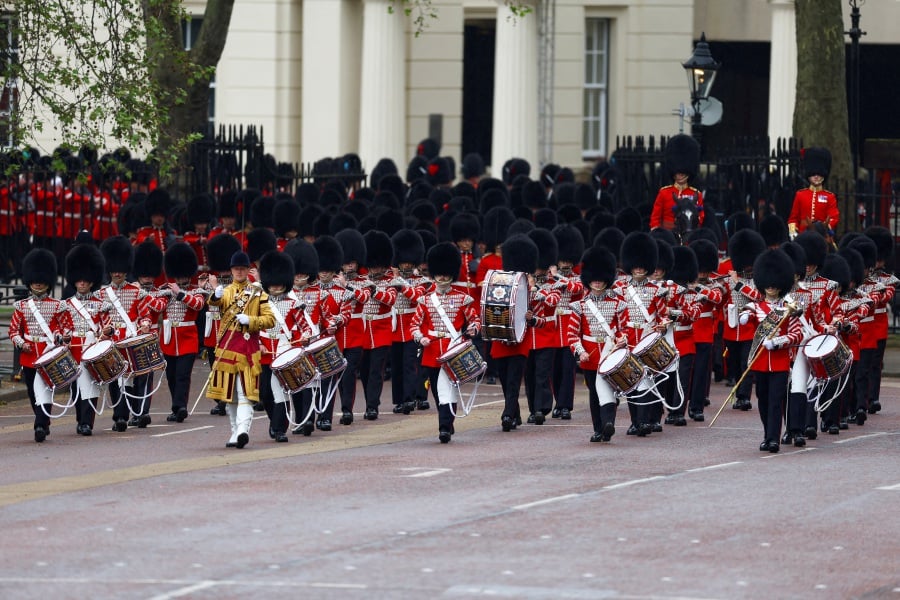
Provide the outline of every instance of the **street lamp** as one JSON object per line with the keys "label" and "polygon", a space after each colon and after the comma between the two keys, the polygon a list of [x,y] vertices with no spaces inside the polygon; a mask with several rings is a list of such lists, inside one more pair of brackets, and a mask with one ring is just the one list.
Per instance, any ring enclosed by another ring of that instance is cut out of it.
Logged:
{"label": "street lamp", "polygon": [[843,32],[851,38],[850,53],[850,81],[849,108],[850,118],[849,129],[854,183],[858,180],[859,160],[859,142],[860,134],[859,127],[860,105],[860,61],[859,44],[861,36],[868,34],[859,28],[860,18],[859,7],[865,4],[865,0],[849,0],[851,11],[851,30]]}
{"label": "street lamp", "polygon": [[701,136],[700,130],[701,124],[700,104],[708,98],[720,64],[713,59],[704,32],[689,59],[681,64],[686,72],[688,81],[693,112],[691,122],[691,134],[699,143]]}

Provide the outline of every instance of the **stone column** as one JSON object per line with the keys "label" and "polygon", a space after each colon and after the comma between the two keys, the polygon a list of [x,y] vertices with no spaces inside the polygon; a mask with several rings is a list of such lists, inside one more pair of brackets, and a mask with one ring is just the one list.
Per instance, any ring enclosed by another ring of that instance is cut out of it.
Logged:
{"label": "stone column", "polygon": [[768,125],[768,135],[773,149],[778,137],[787,138],[793,136],[793,118],[796,96],[797,62],[796,27],[794,0],[768,0],[772,10],[772,21]]}

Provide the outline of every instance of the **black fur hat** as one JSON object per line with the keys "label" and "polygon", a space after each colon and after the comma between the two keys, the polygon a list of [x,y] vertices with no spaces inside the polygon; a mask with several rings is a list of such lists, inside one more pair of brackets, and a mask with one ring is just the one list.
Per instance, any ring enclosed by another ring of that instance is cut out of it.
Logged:
{"label": "black fur hat", "polygon": [[715,245],[711,241],[704,239],[700,239],[688,244],[694,253],[698,271],[704,273],[712,273],[717,271],[719,264],[719,260],[718,251]]}
{"label": "black fur hat", "polygon": [[698,258],[694,250],[691,246],[676,246],[672,248],[673,258],[673,266],[667,273],[667,278],[681,285],[685,286],[697,280],[699,272]]}
{"label": "black fur hat", "polygon": [[[526,234],[526,235],[535,229],[534,223],[530,220],[521,217],[517,217],[516,220],[512,222],[507,230],[507,237],[519,234]],[[502,240],[500,242],[502,245]]]}
{"label": "black fur hat", "polygon": [[209,193],[202,193],[196,195],[189,200],[187,204],[187,213],[189,224],[192,227],[197,224],[209,224],[215,217],[216,208],[214,199]]}
{"label": "black fur hat", "polygon": [[432,138],[425,138],[417,144],[416,153],[417,156],[422,156],[428,160],[429,160],[438,156],[440,152],[441,146],[440,142]]}
{"label": "black fur hat", "polygon": [[257,262],[266,252],[277,249],[277,240],[274,231],[268,228],[262,227],[255,227],[246,234],[247,246],[247,253],[251,262]]}
{"label": "black fur hat", "polygon": [[485,244],[487,252],[493,252],[500,243],[506,238],[509,228],[516,221],[515,216],[511,210],[504,206],[495,206],[486,212],[483,218],[482,229],[482,240]]}
{"label": "black fur hat", "polygon": [[450,242],[441,242],[434,245],[427,253],[427,261],[429,274],[432,278],[439,275],[452,276],[455,280],[459,275],[462,264],[462,258],[459,250],[455,245]]}
{"label": "black fur hat", "polygon": [[252,202],[249,215],[250,221],[254,228],[274,228],[273,216],[273,212],[275,201],[273,197],[269,196],[258,196]]}
{"label": "black fur hat", "polygon": [[627,235],[623,241],[620,251],[620,257],[623,269],[628,275],[636,268],[642,268],[649,274],[653,273],[657,266],[659,258],[657,245],[655,241],[648,233],[640,232],[632,232]]}
{"label": "black fur hat", "polygon": [[738,231],[730,238],[728,243],[729,255],[731,257],[733,268],[738,273],[752,267],[755,261],[766,249],[766,245],[764,240],[758,231],[746,229]]}
{"label": "black fur hat", "polygon": [[637,232],[642,230],[642,219],[640,214],[636,208],[627,205],[615,214],[615,226],[627,235],[633,232]]}
{"label": "black fur hat", "polygon": [[293,286],[295,265],[290,255],[276,250],[271,250],[262,255],[259,261],[259,267],[260,283],[268,294],[271,286],[282,286],[286,292],[290,291]]}
{"label": "black fur hat", "polygon": [[[844,291],[859,286],[863,281],[865,277],[865,268],[863,256],[855,248],[842,248],[836,253],[840,256],[844,258],[848,266],[848,283],[847,287],[843,288]],[[836,279],[829,276],[828,279],[840,282]]]}
{"label": "black fur hat", "polygon": [[789,230],[784,220],[779,215],[772,213],[763,218],[759,225],[759,231],[766,243],[767,247],[776,247],[789,240]]}
{"label": "black fur hat", "polygon": [[174,279],[193,277],[197,273],[198,263],[197,256],[193,248],[185,242],[176,242],[166,250],[164,258],[165,272],[168,277]]}
{"label": "black fur hat", "polygon": [[827,251],[827,243],[823,236],[816,232],[808,230],[799,234],[794,240],[797,243],[802,246],[805,251],[808,265],[815,265],[817,269],[822,267]]}
{"label": "black fur hat", "polygon": [[284,238],[288,232],[295,231],[299,233],[301,208],[298,202],[291,197],[278,200],[274,205],[271,216],[273,226],[278,237]]}
{"label": "black fur hat", "polygon": [[157,188],[150,192],[145,201],[145,207],[148,216],[158,215],[156,214],[168,215],[172,202],[170,195],[164,188]]}
{"label": "black fur hat", "polygon": [[344,261],[343,249],[340,243],[336,238],[327,235],[318,237],[315,241],[313,245],[318,255],[319,261],[319,272],[325,271],[337,273],[341,271]]}
{"label": "black fur hat", "polygon": [[224,192],[217,202],[218,216],[221,218],[225,217],[232,218],[237,216],[237,195],[235,191],[231,190]]}
{"label": "black fur hat", "polygon": [[539,255],[539,251],[537,246],[528,235],[522,234],[517,234],[510,237],[501,244],[502,266],[503,270],[528,273],[533,274],[538,267]]}
{"label": "black fur hat", "polygon": [[68,253],[65,260],[66,275],[68,283],[72,285],[81,280],[90,281],[95,288],[102,283],[105,272],[105,261],[98,247],[92,244],[76,244]]}
{"label": "black fur hat", "polygon": [[791,291],[794,284],[793,261],[782,249],[770,249],[763,252],[753,263],[753,277],[754,285],[763,294],[767,288],[777,288],[781,296]]}
{"label": "black fur hat", "polygon": [[57,262],[55,256],[51,251],[41,248],[35,248],[28,252],[25,256],[22,263],[22,277],[24,285],[28,287],[35,283],[43,283],[52,289],[57,280]]}
{"label": "black fur hat", "polygon": [[668,273],[673,267],[674,256],[672,251],[673,247],[669,244],[661,239],[655,238],[654,240],[657,245],[658,253],[658,261],[656,269],[660,270],[664,273]]}
{"label": "black fur hat", "polygon": [[382,209],[376,216],[376,229],[384,232],[389,236],[391,236],[404,227],[405,222],[403,214],[399,210],[393,209]]}
{"label": "black fur hat", "polygon": [[625,235],[622,231],[615,227],[605,227],[598,232],[593,241],[593,246],[601,246],[611,251],[614,255],[619,256]]}
{"label": "black fur hat", "polygon": [[366,251],[366,259],[365,266],[370,267],[390,267],[392,263],[393,249],[390,238],[387,234],[382,231],[376,230],[368,231],[364,236]]}
{"label": "black fur hat", "polygon": [[294,274],[303,274],[308,275],[312,281],[317,278],[320,268],[319,256],[315,247],[307,241],[301,238],[294,238],[284,246],[284,252],[292,259],[294,267]]}
{"label": "black fur hat", "polygon": [[469,153],[463,157],[461,169],[462,176],[467,179],[482,176],[485,172],[485,168],[484,161],[480,154],[476,153]]}
{"label": "black fur hat", "polygon": [[419,265],[424,261],[425,253],[424,244],[421,236],[417,231],[410,229],[400,229],[391,238],[391,242],[393,250],[393,256],[392,265],[398,266],[402,263],[411,263],[415,265]]}
{"label": "black fur hat", "polygon": [[532,209],[537,209],[547,207],[547,193],[542,183],[538,181],[529,181],[522,187],[522,200],[525,207]]}
{"label": "black fur hat", "polygon": [[215,273],[225,272],[229,270],[231,256],[241,250],[241,242],[231,234],[223,233],[213,236],[207,243],[207,253],[210,270]]}
{"label": "black fur hat", "polygon": [[795,275],[801,278],[805,277],[807,261],[805,251],[802,246],[794,242],[788,241],[783,243],[780,247],[792,260]]}
{"label": "black fur hat", "polygon": [[862,255],[865,268],[870,269],[874,269],[877,259],[878,250],[874,241],[867,236],[863,235],[853,240],[849,243],[848,247],[856,250]]}
{"label": "black fur hat", "polygon": [[[840,250],[836,253],[831,253],[827,255],[823,264],[820,274],[829,280],[837,282],[840,287],[840,294],[849,289],[851,278],[851,271],[849,263],[846,259],[846,255],[852,252],[856,254],[859,260],[859,267],[862,267],[861,259],[855,251],[849,250]],[[859,274],[863,274],[861,268]]]}
{"label": "black fur hat", "polygon": [[832,158],[830,151],[826,148],[820,147],[810,147],[804,149],[802,153],[802,158],[804,177],[808,178],[814,175],[821,175],[826,180],[830,173]]}
{"label": "black fur hat", "polygon": [[666,229],[659,227],[650,231],[650,236],[656,239],[663,241],[667,243],[673,247],[679,245],[679,243],[674,234],[671,230]]}
{"label": "black fur hat", "polygon": [[726,234],[729,238],[741,229],[757,229],[756,223],[753,217],[749,214],[743,211],[738,211],[731,214],[725,222],[725,230]]}
{"label": "black fur hat", "polygon": [[718,248],[720,244],[721,238],[715,225],[707,225],[715,221],[712,219],[704,220],[704,226],[692,230],[688,233],[687,240],[688,243],[700,239],[706,239],[714,243]]}
{"label": "black fur hat", "polygon": [[558,252],[558,260],[562,262],[568,262],[577,265],[580,261],[585,249],[584,239],[580,231],[573,225],[566,224],[560,225],[553,229],[553,233],[557,240]]}
{"label": "black fur hat", "polygon": [[671,180],[676,173],[683,173],[688,175],[689,179],[694,177],[698,174],[700,159],[700,147],[697,141],[691,136],[684,134],[679,134],[670,138],[667,142],[664,151],[666,169]]}
{"label": "black fur hat", "polygon": [[[335,238],[341,245],[343,252],[343,264],[348,264],[352,262],[356,262],[358,266],[365,266],[367,257],[366,254],[367,246],[362,234],[358,231],[353,229],[347,229],[336,233]],[[321,257],[320,255],[320,269],[321,267]]]}
{"label": "black fur hat", "polygon": [[160,247],[155,244],[151,241],[147,240],[135,247],[134,256],[133,272],[135,277],[151,277],[155,278],[161,275],[163,268],[163,253]]}
{"label": "black fur hat", "polygon": [[556,211],[550,208],[541,208],[534,212],[533,218],[536,228],[550,231],[558,225],[558,217]]}
{"label": "black fur hat", "polygon": [[480,225],[477,216],[471,213],[459,213],[452,218],[449,228],[450,230],[451,241],[457,242],[463,239],[470,239],[474,241],[478,239],[479,235]]}
{"label": "black fur hat", "polygon": [[528,177],[530,174],[530,164],[526,160],[519,158],[514,158],[507,160],[502,167],[502,181],[507,185],[511,185],[516,178],[521,176]]}
{"label": "black fur hat", "polygon": [[125,236],[120,235],[107,238],[101,243],[100,250],[103,255],[107,271],[110,273],[129,273],[132,271],[134,259],[134,248],[130,241]]}
{"label": "black fur hat", "polygon": [[892,261],[894,253],[894,239],[890,230],[882,226],[869,226],[863,233],[874,241],[877,249],[877,260],[888,264]]}
{"label": "black fur hat", "polygon": [[537,228],[528,233],[529,238],[534,242],[538,249],[538,269],[548,270],[551,265],[556,265],[558,261],[558,244],[556,238],[550,230]]}
{"label": "black fur hat", "polygon": [[589,288],[591,281],[603,281],[610,287],[616,279],[617,271],[617,261],[615,255],[607,249],[603,247],[594,246],[588,249],[583,256],[580,277],[585,288]]}

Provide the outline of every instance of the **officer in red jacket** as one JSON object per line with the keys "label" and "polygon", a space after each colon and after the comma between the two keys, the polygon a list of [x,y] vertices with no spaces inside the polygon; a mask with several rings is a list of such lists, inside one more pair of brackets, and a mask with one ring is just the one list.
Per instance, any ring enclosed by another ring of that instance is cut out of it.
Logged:
{"label": "officer in red jacket", "polygon": [[803,150],[803,167],[809,186],[797,191],[795,195],[790,215],[787,222],[791,239],[805,231],[814,222],[823,222],[832,236],[840,217],[835,195],[831,192],[824,189],[824,183],[830,173],[831,155],[829,149],[818,147],[810,147]]}
{"label": "officer in red jacket", "polygon": [[659,227],[675,231],[677,237],[683,237],[690,231],[702,226],[705,216],[702,192],[689,183],[699,173],[700,147],[696,140],[686,134],[679,134],[668,140],[665,149],[665,158],[666,170],[673,183],[660,189],[655,200],[650,219],[651,230]]}

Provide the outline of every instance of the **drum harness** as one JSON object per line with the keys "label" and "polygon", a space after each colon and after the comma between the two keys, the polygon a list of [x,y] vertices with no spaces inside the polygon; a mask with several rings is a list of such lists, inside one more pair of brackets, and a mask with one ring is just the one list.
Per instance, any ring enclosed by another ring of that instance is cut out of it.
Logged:
{"label": "drum harness", "polygon": [[[445,399],[446,394],[438,393],[439,403],[448,405],[454,417],[468,415],[473,407],[478,388],[481,381],[481,377],[475,380],[474,387],[468,399],[463,399],[459,383],[452,382],[442,366],[439,374],[437,383],[438,389],[448,391],[459,399],[462,409],[462,415],[457,415],[453,400]],[[452,324],[440,301],[437,292],[433,292],[430,296],[432,304],[450,334],[450,339],[448,350],[454,346],[461,339],[461,335]]]}

